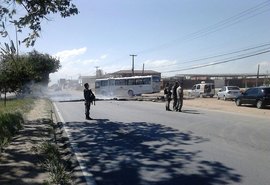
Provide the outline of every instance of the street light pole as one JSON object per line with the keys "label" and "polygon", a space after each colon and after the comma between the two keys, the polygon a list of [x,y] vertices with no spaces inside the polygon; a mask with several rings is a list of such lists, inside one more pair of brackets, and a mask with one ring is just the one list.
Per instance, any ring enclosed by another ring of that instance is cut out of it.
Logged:
{"label": "street light pole", "polygon": [[132,58],[132,76],[134,76],[134,57],[138,55],[133,55],[135,54],[129,56],[133,57]]}

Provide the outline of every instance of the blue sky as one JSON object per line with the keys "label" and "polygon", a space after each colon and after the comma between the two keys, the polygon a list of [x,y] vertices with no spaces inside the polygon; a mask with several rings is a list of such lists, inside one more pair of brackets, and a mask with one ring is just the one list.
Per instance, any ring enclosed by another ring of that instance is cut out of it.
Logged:
{"label": "blue sky", "polygon": [[[163,76],[172,76],[177,74],[192,73],[214,74],[221,73],[256,73],[258,64],[262,73],[270,72],[270,52],[250,57],[246,56],[270,50],[270,1],[260,0],[169,0],[138,0],[134,1],[128,0],[73,0],[80,12],[78,15],[64,19],[54,15],[50,16],[51,21],[43,21],[41,37],[37,41],[34,48],[40,52],[47,53],[59,57],[62,67],[58,72],[50,75],[52,82],[56,82],[60,78],[76,79],[80,75],[95,75],[96,66],[108,73],[123,69],[131,69],[132,59],[130,54],[136,54],[135,61],[135,69],[142,69],[144,63],[145,69],[155,70],[161,72]],[[21,53],[34,49],[21,47]],[[234,54],[217,57],[213,56],[233,53]],[[223,64],[210,65],[218,62]],[[235,60],[234,59],[243,57],[243,59]],[[200,66],[211,64],[207,67]],[[222,61],[231,61],[226,63]],[[198,69],[189,69],[194,67]]]}

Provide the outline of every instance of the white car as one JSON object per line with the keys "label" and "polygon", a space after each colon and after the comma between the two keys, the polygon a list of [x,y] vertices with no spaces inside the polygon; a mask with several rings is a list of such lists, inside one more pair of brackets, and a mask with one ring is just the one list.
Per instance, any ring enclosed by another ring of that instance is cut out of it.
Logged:
{"label": "white car", "polygon": [[241,93],[240,88],[236,86],[225,86],[220,90],[218,91],[217,95],[217,99],[221,99],[225,100],[230,99],[232,100],[239,96]]}
{"label": "white car", "polygon": [[189,96],[197,97],[201,97],[203,98],[208,96],[212,98],[215,94],[215,87],[214,83],[205,83],[203,80],[200,84],[196,84],[194,85],[189,93]]}

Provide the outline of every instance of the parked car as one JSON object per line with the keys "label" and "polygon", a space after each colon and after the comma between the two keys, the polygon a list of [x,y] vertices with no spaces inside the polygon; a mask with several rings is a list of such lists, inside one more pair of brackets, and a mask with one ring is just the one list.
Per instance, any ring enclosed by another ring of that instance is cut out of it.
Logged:
{"label": "parked car", "polygon": [[217,92],[217,99],[222,99],[226,101],[227,99],[231,99],[232,100],[239,96],[241,93],[240,88],[236,86],[225,86]]}
{"label": "parked car", "polygon": [[208,96],[212,98],[215,94],[215,85],[212,83],[205,83],[203,80],[200,84],[196,84],[194,85],[189,93],[189,96],[200,97],[206,97]]}
{"label": "parked car", "polygon": [[237,106],[241,106],[243,104],[250,104],[255,106],[260,109],[265,107],[266,105],[270,105],[270,87],[255,87],[247,90],[235,99],[235,102]]}

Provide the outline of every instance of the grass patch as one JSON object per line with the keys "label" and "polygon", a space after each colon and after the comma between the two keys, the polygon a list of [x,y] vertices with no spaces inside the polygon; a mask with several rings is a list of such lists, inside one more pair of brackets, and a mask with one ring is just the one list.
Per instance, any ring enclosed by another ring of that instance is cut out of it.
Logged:
{"label": "grass patch", "polygon": [[23,118],[22,114],[17,112],[18,113],[4,113],[0,114],[0,155],[4,149],[10,142],[13,136],[21,129],[22,129],[24,121]]}
{"label": "grass patch", "polygon": [[13,113],[18,112],[22,113],[22,114],[30,111],[33,104],[34,103],[34,99],[29,98],[26,98],[22,99],[10,99],[6,101],[6,106],[4,106],[4,100],[0,100],[0,114],[3,113]]}
{"label": "grass patch", "polygon": [[0,100],[0,155],[6,146],[10,143],[12,139],[19,130],[22,129],[24,121],[23,116],[23,114],[30,111],[31,109],[31,105],[35,102],[33,101],[35,100],[27,98],[29,99],[13,99],[7,100],[6,105],[5,107],[4,104],[4,100]]}
{"label": "grass patch", "polygon": [[[34,151],[40,158],[40,163],[43,168],[47,171],[49,175],[48,179],[44,180],[44,185],[71,185],[72,171],[70,168],[71,159],[65,159],[63,153],[61,153],[61,149],[57,144],[57,140],[56,136],[57,132],[57,125],[53,124],[52,110],[51,113],[51,119],[43,119],[42,122],[44,124],[50,125],[50,136],[47,137],[53,137],[46,141],[39,141],[36,146],[32,147],[32,152]],[[26,98],[24,99],[11,99],[6,102],[6,106],[4,106],[4,102],[0,99],[0,156],[5,147],[10,143],[13,137],[23,126],[24,122],[23,115],[31,110],[34,104],[36,99]],[[47,109],[46,104],[44,109]],[[48,110],[49,112],[49,105]]]}
{"label": "grass patch", "polygon": [[40,144],[36,147],[32,148],[35,152],[41,155],[42,157],[41,163],[43,167],[49,174],[49,179],[45,181],[45,183],[43,184],[50,185],[58,184],[65,185],[70,185],[71,183],[71,173],[72,172],[68,171],[67,165],[67,161],[63,160],[58,145],[49,141],[44,141],[44,142]]}

